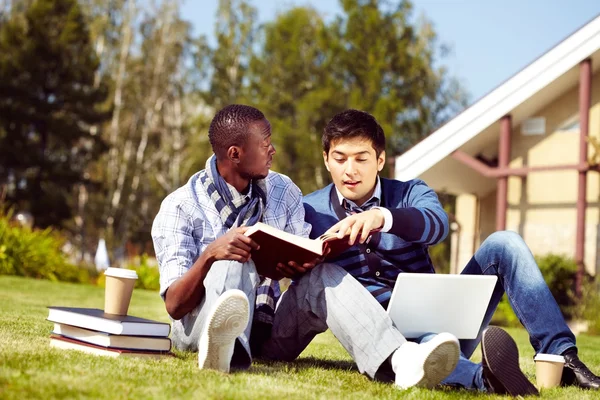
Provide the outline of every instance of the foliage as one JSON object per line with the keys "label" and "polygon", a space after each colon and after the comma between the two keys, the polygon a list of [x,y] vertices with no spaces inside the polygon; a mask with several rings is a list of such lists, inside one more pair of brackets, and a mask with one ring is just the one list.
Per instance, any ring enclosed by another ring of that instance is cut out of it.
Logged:
{"label": "foliage", "polygon": [[465,105],[465,97],[443,68],[434,68],[439,56],[443,54],[431,25],[424,19],[418,26],[412,22],[412,7],[409,1],[392,2],[345,0],[341,2],[343,13],[327,24],[316,10],[305,7],[295,7],[281,14],[272,22],[265,24],[262,33],[265,41],[250,63],[247,101],[262,109],[272,124],[274,143],[278,151],[275,161],[275,168],[291,177],[305,193],[323,187],[330,179],[323,165],[320,141],[322,129],[333,115],[348,108],[356,108],[372,113],[382,125],[388,139],[387,156],[394,156],[403,151],[428,134],[451,114]]}
{"label": "foliage", "polygon": [[580,300],[571,308],[572,312],[571,313],[574,319],[587,322],[587,333],[591,334],[600,335],[600,282],[598,278],[594,279],[589,277],[584,280],[582,287],[582,295]]}
{"label": "foliage", "polygon": [[0,25],[0,155],[0,185],[8,185],[7,202],[27,209],[34,215],[37,227],[58,226],[72,216],[73,199],[70,195],[74,184],[86,181],[86,168],[106,147],[100,136],[91,134],[89,127],[104,121],[111,114],[104,105],[108,93],[106,85],[93,85],[99,62],[91,45],[86,20],[76,0],[35,0],[21,13],[16,13]]}
{"label": "foliage", "polygon": [[136,266],[132,269],[135,269],[138,275],[138,279],[136,283],[136,288],[158,291],[160,286],[160,282],[159,280],[160,276],[159,271],[156,265],[151,265],[148,263],[149,257],[145,254],[140,257],[139,265]]}
{"label": "foliage", "polygon": [[[320,138],[324,125],[336,113],[352,106],[373,113],[381,122],[388,138],[388,156],[393,156],[417,142],[464,105],[465,95],[442,65],[445,52],[428,20],[414,18],[410,1],[342,0],[340,14],[326,20],[321,13],[309,7],[282,6],[277,17],[258,26],[257,10],[249,0],[219,0],[216,16],[214,45],[204,35],[194,35],[190,24],[181,13],[181,0],[140,1],[136,0],[23,0],[11,2],[11,12],[0,15],[0,150],[0,197],[35,214],[37,226],[61,226],[82,259],[93,252],[100,236],[106,240],[110,253],[122,253],[128,241],[144,246],[149,240],[150,227],[162,200],[202,167],[211,150],[206,130],[217,108],[235,102],[258,106],[271,122],[276,153],[274,169],[290,176],[306,194],[330,182],[322,160]],[[444,256],[450,248],[442,246]]]}
{"label": "foliage", "polygon": [[506,294],[504,294],[494,314],[490,323],[492,325],[508,327],[522,327],[521,323],[516,315],[513,310],[507,298]]}
{"label": "foliage", "polygon": [[138,280],[136,283],[136,288],[158,291],[160,286],[159,285],[159,269],[155,266],[150,266],[146,264],[143,264],[135,268],[138,275]]}
{"label": "foliage", "polygon": [[572,258],[563,255],[553,254],[549,254],[536,257],[536,261],[545,281],[558,304],[564,316],[568,319],[572,317],[572,307],[575,303],[574,289],[575,275],[577,270],[577,266],[575,262]]}
{"label": "foliage", "polygon": [[[114,104],[114,111],[109,125],[104,130],[104,136],[111,148],[95,166],[94,173],[104,184],[106,191],[102,197],[96,199],[100,204],[89,204],[90,208],[97,207],[100,218],[94,237],[101,233],[110,249],[122,250],[129,239],[142,244],[149,239],[150,225],[164,196],[179,186],[188,175],[186,153],[194,153],[188,147],[191,134],[189,109],[196,106],[192,92],[194,86],[191,81],[190,60],[195,57],[194,46],[204,49],[202,40],[194,40],[191,36],[191,25],[179,17],[179,2],[166,0],[152,3],[129,1],[115,7],[112,2],[106,3],[106,8],[120,17],[119,32],[123,39],[113,44],[114,48],[106,54],[105,66],[110,72],[111,100]],[[197,59],[205,59],[199,54]]]}
{"label": "foliage", "polygon": [[[145,253],[137,260],[135,260],[123,268],[135,270],[138,276],[136,281],[135,288],[140,289],[144,289],[154,291],[158,291],[160,286],[160,275],[157,266],[149,264],[149,258]],[[96,282],[97,285],[101,287],[105,287],[105,275],[101,274]]]}
{"label": "foliage", "polygon": [[446,113],[453,114],[464,106],[464,94],[456,90],[454,81],[448,78],[446,70],[435,66],[446,50],[438,44],[436,34],[430,22],[423,18],[415,23],[412,17],[413,6],[410,1],[404,0],[396,2],[348,0],[341,0],[344,15],[338,16],[330,28],[329,44],[336,80],[342,84],[344,96],[347,100],[346,107],[358,108],[373,113],[381,122],[389,138],[388,153],[395,155],[402,152],[436,128],[448,117]]}
{"label": "foliage", "polygon": [[15,275],[56,281],[79,282],[89,282],[91,278],[89,270],[71,264],[61,250],[64,240],[59,233],[49,228],[42,230],[23,227],[10,222],[11,212],[7,213],[0,213],[0,275]]}
{"label": "foliage", "polygon": [[449,223],[450,227],[449,232],[445,239],[441,242],[429,248],[429,254],[433,265],[437,273],[450,273],[450,267],[452,231],[452,223],[454,219],[456,199],[456,196],[445,193],[438,193],[438,198],[449,218]]}
{"label": "foliage", "polygon": [[584,295],[586,295],[585,300],[583,311],[583,319],[589,323],[588,325],[587,332],[589,334],[596,335],[600,335],[600,291],[597,284],[593,287],[593,291],[589,291],[588,293],[584,292]]}
{"label": "foliage", "polygon": [[[563,315],[567,320],[575,318],[587,319],[592,312],[583,310],[593,310],[596,297],[588,282],[587,287],[587,292],[589,295],[590,304],[577,304],[573,289],[574,285],[575,275],[577,268],[575,261],[571,258],[566,256],[554,254],[548,254],[536,257],[536,261],[545,281],[558,304]],[[503,326],[520,326],[520,322],[511,307],[505,294],[504,295],[492,320],[492,323]],[[593,320],[598,319],[594,317]]]}
{"label": "foliage", "polygon": [[327,52],[327,28],[321,16],[314,9],[300,7],[291,9],[263,27],[264,43],[259,53],[254,55],[250,65],[249,78],[250,82],[248,100],[262,110],[272,125],[273,142],[277,151],[274,161],[274,169],[287,175],[306,193],[321,187],[328,182],[329,176],[323,165],[322,151],[320,140],[322,130],[328,120],[336,113],[345,108],[345,96],[341,89],[340,82],[336,82],[332,73],[332,58]]}
{"label": "foliage", "polygon": [[441,273],[446,274],[450,272],[450,265],[449,261],[450,255],[450,239],[447,239],[429,248],[429,255],[434,266],[436,273]]}
{"label": "foliage", "polygon": [[217,48],[212,51],[210,56],[211,60],[212,73],[209,90],[203,93],[208,103],[217,110],[229,104],[238,102],[241,96],[248,66],[249,59],[252,54],[252,46],[256,29],[257,10],[244,0],[219,0],[215,29],[215,35],[217,42]]}

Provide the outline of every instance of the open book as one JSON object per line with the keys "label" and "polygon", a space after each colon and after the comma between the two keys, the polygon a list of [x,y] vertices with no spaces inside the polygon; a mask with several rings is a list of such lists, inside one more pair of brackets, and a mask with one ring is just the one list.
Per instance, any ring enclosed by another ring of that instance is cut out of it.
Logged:
{"label": "open book", "polygon": [[351,247],[348,243],[348,236],[339,239],[336,234],[324,234],[315,239],[306,238],[289,233],[268,225],[259,222],[248,229],[244,235],[251,237],[254,241],[260,245],[260,250],[252,250],[251,257],[255,264],[259,274],[276,279],[281,278],[276,271],[276,267],[279,262],[285,264],[290,261],[294,261],[301,265],[321,257],[332,258]]}

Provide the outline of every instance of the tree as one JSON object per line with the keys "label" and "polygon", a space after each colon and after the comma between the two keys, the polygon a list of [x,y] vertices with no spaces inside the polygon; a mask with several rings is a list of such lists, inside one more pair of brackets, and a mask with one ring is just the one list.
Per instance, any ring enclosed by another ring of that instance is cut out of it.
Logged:
{"label": "tree", "polygon": [[215,34],[217,42],[216,48],[211,48],[203,36],[193,41],[194,92],[186,95],[186,104],[193,112],[186,125],[188,129],[188,146],[183,148],[182,170],[189,174],[204,168],[205,162],[212,152],[208,137],[208,129],[210,122],[216,111],[229,104],[238,103],[253,103],[248,100],[247,85],[249,64],[254,51],[253,45],[257,36],[257,10],[244,0],[220,0],[216,13]]}
{"label": "tree", "polygon": [[373,0],[341,0],[343,14],[327,25],[315,10],[304,7],[291,8],[263,27],[264,42],[250,64],[248,101],[257,105],[266,112],[273,126],[274,138],[278,151],[276,169],[287,174],[307,193],[321,187],[330,179],[323,167],[320,142],[321,133],[328,120],[335,114],[349,107],[371,112],[383,126],[388,139],[387,156],[399,154],[428,134],[449,116],[464,106],[464,96],[456,82],[448,76],[445,69],[436,67],[444,49],[438,45],[434,30],[425,19],[418,26],[412,23],[410,2],[406,1],[396,3]]}
{"label": "tree", "polygon": [[197,116],[195,112],[198,104],[203,102],[193,90],[207,86],[207,71],[210,60],[206,38],[202,36],[195,38],[190,35],[190,25],[179,16],[180,0],[163,0],[149,3],[132,0],[79,0],[90,21],[91,38],[101,62],[96,81],[106,83],[110,93],[108,101],[113,109],[111,120],[90,128],[99,130],[109,149],[98,161],[88,166],[87,175],[104,183],[101,187],[86,188],[80,184],[78,196],[79,212],[74,221],[79,236],[76,241],[88,253],[94,250],[99,237],[105,237],[110,250],[118,257],[126,243],[131,240],[147,245],[151,223],[164,196],[180,185],[187,176],[198,155],[198,149],[192,142]]}
{"label": "tree", "polygon": [[129,238],[143,238],[148,232],[160,201],[181,182],[184,147],[187,143],[186,125],[184,120],[187,116],[185,97],[188,90],[187,61],[192,55],[192,41],[190,35],[190,25],[179,18],[179,1],[162,1],[153,8],[140,8],[140,15],[137,19],[131,16],[124,19],[129,25],[123,25],[123,37],[131,39],[122,45],[114,72],[114,90],[115,112],[108,131],[108,139],[111,147],[106,164],[100,170],[109,189],[104,204],[104,231],[109,247],[123,248]]}
{"label": "tree", "polygon": [[326,27],[321,17],[314,9],[299,7],[280,15],[271,23],[266,24],[263,29],[264,41],[262,48],[252,59],[250,66],[248,99],[265,113],[272,126],[274,144],[279,154],[275,158],[275,169],[288,175],[305,191],[321,187],[326,181],[320,148],[320,132],[327,119],[344,106],[344,100],[338,97],[340,86],[331,76],[326,44]]}
{"label": "tree", "polygon": [[0,182],[9,183],[8,202],[29,210],[34,215],[37,226],[59,225],[72,216],[71,190],[76,183],[85,181],[84,173],[90,162],[99,157],[106,147],[100,135],[90,133],[89,127],[105,121],[111,114],[104,103],[108,94],[106,85],[94,85],[94,79],[99,63],[91,44],[87,24],[76,0],[36,0],[22,13],[15,13],[0,28],[0,91],[4,94],[0,99],[0,157],[3,161],[0,167]]}
{"label": "tree", "polygon": [[399,154],[436,128],[449,116],[465,106],[465,96],[455,81],[449,77],[443,67],[436,67],[446,50],[437,44],[437,37],[431,24],[423,17],[418,25],[412,23],[412,3],[406,0],[396,3],[374,0],[340,0],[345,15],[338,17],[331,27],[331,56],[337,61],[334,65],[334,74],[344,87],[343,92],[347,101],[347,106],[370,112],[380,121],[389,140],[387,151],[390,156]]}
{"label": "tree", "polygon": [[243,96],[243,87],[248,63],[253,51],[252,46],[256,28],[256,20],[257,14],[256,9],[243,0],[219,0],[215,32],[218,47],[212,52],[211,59],[212,74],[210,84],[210,88],[205,97],[207,102],[217,110],[231,103],[239,102]]}
{"label": "tree", "polygon": [[383,125],[388,136],[388,156],[394,156],[423,137],[464,104],[461,88],[440,65],[444,52],[427,20],[413,22],[409,1],[341,0],[343,13],[328,23],[314,8],[294,7],[258,28],[257,13],[248,0],[220,0],[215,28],[216,46],[211,49],[205,37],[192,37],[189,24],[179,16],[179,0],[142,1],[130,0],[10,0],[0,6],[0,156],[0,201],[5,194],[8,202],[35,212],[39,225],[59,224],[79,234],[75,242],[92,250],[103,232],[111,249],[122,248],[128,240],[148,241],[150,225],[163,198],[203,165],[211,151],[207,133],[209,122],[217,109],[234,102],[250,104],[264,111],[271,123],[277,152],[274,169],[289,175],[305,193],[324,186],[330,178],[322,163],[320,139],[323,127],[334,114],[352,106],[373,113]]}

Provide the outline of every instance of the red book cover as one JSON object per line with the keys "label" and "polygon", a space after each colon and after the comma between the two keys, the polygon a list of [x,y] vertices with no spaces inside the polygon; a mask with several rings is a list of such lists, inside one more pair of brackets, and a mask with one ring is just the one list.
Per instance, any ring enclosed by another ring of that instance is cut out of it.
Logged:
{"label": "red book cover", "polygon": [[79,350],[87,353],[114,357],[125,356],[159,358],[167,356],[174,356],[172,352],[154,351],[144,351],[104,347],[55,334],[50,334],[50,346],[63,349],[70,349]]}

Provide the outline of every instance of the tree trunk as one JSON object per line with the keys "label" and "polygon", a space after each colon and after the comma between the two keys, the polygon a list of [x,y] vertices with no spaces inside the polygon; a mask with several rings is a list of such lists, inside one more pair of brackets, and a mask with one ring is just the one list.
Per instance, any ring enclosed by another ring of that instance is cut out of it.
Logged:
{"label": "tree trunk", "polygon": [[[131,210],[137,198],[137,193],[142,176],[145,175],[144,160],[150,132],[157,128],[158,115],[162,110],[165,99],[160,92],[161,79],[164,73],[164,64],[167,45],[172,23],[173,12],[169,11],[158,15],[157,25],[161,31],[161,36],[156,53],[157,55],[152,73],[152,77],[150,93],[143,122],[141,136],[137,148],[129,195],[125,206],[125,210]],[[130,213],[127,212],[122,215],[119,225],[120,241],[124,246],[127,234],[126,230],[129,224]]]}
{"label": "tree trunk", "polygon": [[[79,183],[76,188],[78,199],[77,213],[74,219],[76,227],[76,242],[78,246],[78,253],[77,258],[79,262],[83,261],[85,254],[85,213],[88,197],[88,192],[85,183]],[[105,38],[104,34],[100,34],[98,37],[95,48],[97,56],[100,60],[103,58],[105,49]],[[98,68],[95,73],[93,86],[96,90],[99,86],[101,81],[101,68]],[[98,132],[98,126],[93,124],[90,128],[90,135],[95,136]]]}
{"label": "tree trunk", "polygon": [[[132,138],[126,140],[118,171],[118,175],[116,181],[116,187],[111,197],[110,208],[111,211],[106,220],[107,228],[111,233],[113,227],[115,214],[120,202],[122,190],[123,190],[132,153],[133,145]],[[130,126],[130,130],[133,131],[137,128],[137,124],[138,118],[134,118],[134,120]]]}
{"label": "tree trunk", "polygon": [[[105,219],[108,225],[112,225],[114,218],[115,197],[119,198],[122,187],[119,186],[115,178],[120,173],[119,162],[119,149],[117,145],[120,129],[120,116],[123,105],[122,102],[122,93],[125,73],[133,34],[131,25],[136,11],[134,0],[129,0],[129,5],[127,13],[122,26],[122,38],[118,64],[117,75],[115,79],[114,108],[110,127],[108,164],[106,181],[109,186],[108,200],[105,209]],[[121,157],[122,160],[128,161],[128,157]]]}
{"label": "tree trunk", "polygon": [[88,197],[87,186],[83,183],[77,184],[78,200],[78,211],[75,220],[76,225],[77,229],[77,243],[79,251],[78,252],[77,258],[79,262],[83,262],[85,255],[85,210],[87,203]]}
{"label": "tree trunk", "polygon": [[171,184],[172,182],[171,190],[172,190],[180,186],[181,166],[182,155],[181,153],[183,146],[182,128],[183,122],[181,104],[181,100],[178,92],[176,96],[173,100],[173,115],[174,119],[173,140],[173,161],[171,165]]}

